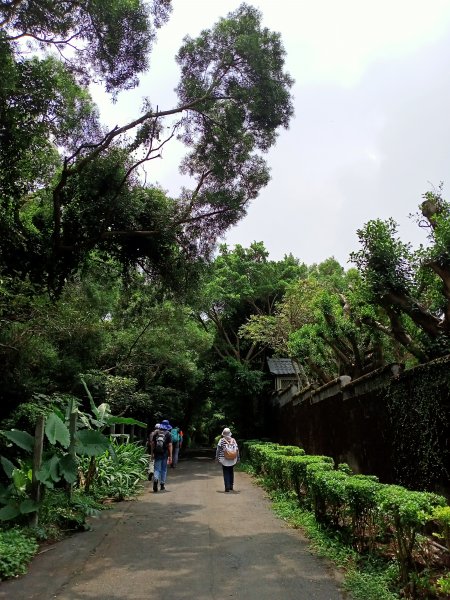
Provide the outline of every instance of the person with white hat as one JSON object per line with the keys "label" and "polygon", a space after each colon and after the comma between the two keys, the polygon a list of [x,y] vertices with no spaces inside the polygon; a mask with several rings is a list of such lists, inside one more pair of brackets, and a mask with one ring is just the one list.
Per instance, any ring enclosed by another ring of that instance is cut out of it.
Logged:
{"label": "person with white hat", "polygon": [[221,437],[217,445],[216,452],[216,460],[222,465],[225,491],[227,493],[233,491],[234,485],[234,465],[239,461],[239,450],[237,442],[232,436],[231,430],[228,428],[224,428],[222,432]]}

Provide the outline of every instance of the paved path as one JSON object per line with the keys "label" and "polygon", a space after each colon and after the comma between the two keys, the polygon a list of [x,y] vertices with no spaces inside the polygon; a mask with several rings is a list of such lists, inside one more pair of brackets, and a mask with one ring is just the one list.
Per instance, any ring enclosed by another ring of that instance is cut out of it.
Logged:
{"label": "paved path", "polygon": [[78,534],[47,549],[35,558],[26,576],[0,584],[0,599],[16,600],[150,600],[160,598],[166,600],[223,600],[227,598],[253,600],[343,600],[343,596],[331,570],[324,561],[311,555],[300,532],[289,528],[284,522],[273,515],[263,490],[254,485],[247,474],[235,472],[235,493],[224,493],[221,469],[207,456],[198,456],[181,462],[175,470],[170,469],[166,492],[153,493],[148,483],[144,494],[136,501],[122,503],[93,521],[93,531]]}

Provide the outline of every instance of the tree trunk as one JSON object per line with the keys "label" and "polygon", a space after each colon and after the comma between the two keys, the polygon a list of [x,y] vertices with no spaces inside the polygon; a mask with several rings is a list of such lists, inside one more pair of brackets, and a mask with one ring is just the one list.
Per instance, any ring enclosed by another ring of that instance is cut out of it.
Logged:
{"label": "tree trunk", "polygon": [[[33,501],[39,503],[41,496],[41,483],[36,478],[36,472],[40,469],[42,461],[45,418],[44,416],[40,416],[38,419],[35,430],[35,440],[33,456],[32,481],[31,496]],[[36,512],[31,513],[30,522],[30,527],[37,527],[39,515],[37,510]]]}

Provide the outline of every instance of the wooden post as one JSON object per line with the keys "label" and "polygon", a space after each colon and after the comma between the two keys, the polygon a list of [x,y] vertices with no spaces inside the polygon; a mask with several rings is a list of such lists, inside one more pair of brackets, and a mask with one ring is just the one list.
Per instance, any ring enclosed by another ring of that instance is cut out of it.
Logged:
{"label": "wooden post", "polygon": [[[33,455],[32,478],[31,496],[33,501],[39,503],[41,496],[41,483],[36,478],[36,473],[40,468],[42,463],[43,445],[45,417],[41,415],[38,419],[35,430],[35,439]],[[37,510],[31,514],[30,521],[30,526],[35,528],[38,524],[39,515]]]}
{"label": "wooden post", "polygon": [[[77,420],[78,416],[77,412],[73,411],[70,415],[69,426],[70,439],[70,443],[68,451],[70,456],[75,460],[76,456],[75,447],[76,436],[77,426]],[[72,497],[73,488],[73,484],[68,484],[67,491],[69,499]]]}
{"label": "wooden post", "polygon": [[121,424],[119,424],[119,433],[121,437],[119,439],[121,444],[125,443],[124,442],[124,429],[125,427],[123,423]]}
{"label": "wooden post", "polygon": [[75,446],[77,426],[77,418],[78,416],[76,412],[71,412],[70,417],[69,425],[70,441],[69,449],[68,451],[70,456],[75,459],[76,454],[75,450]]}
{"label": "wooden post", "polygon": [[136,426],[132,425],[130,427],[130,441],[131,443],[134,442],[135,438],[135,427]]}

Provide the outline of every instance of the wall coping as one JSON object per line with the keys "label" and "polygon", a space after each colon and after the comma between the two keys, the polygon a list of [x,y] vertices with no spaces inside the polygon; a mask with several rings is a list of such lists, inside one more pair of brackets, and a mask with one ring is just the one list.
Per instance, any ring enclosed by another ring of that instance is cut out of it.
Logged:
{"label": "wall coping", "polygon": [[391,379],[397,379],[411,374],[415,371],[428,367],[432,364],[441,364],[450,363],[450,354],[405,370],[403,364],[397,363],[392,363],[364,375],[356,379],[352,380],[350,376],[344,375],[337,378],[319,387],[317,384],[311,384],[299,390],[294,383],[288,388],[276,391],[272,393],[272,404],[280,407],[292,402],[293,406],[306,402],[313,404],[320,402],[334,396],[341,394],[344,401],[349,399],[357,395],[361,395],[379,388],[385,385]]}

